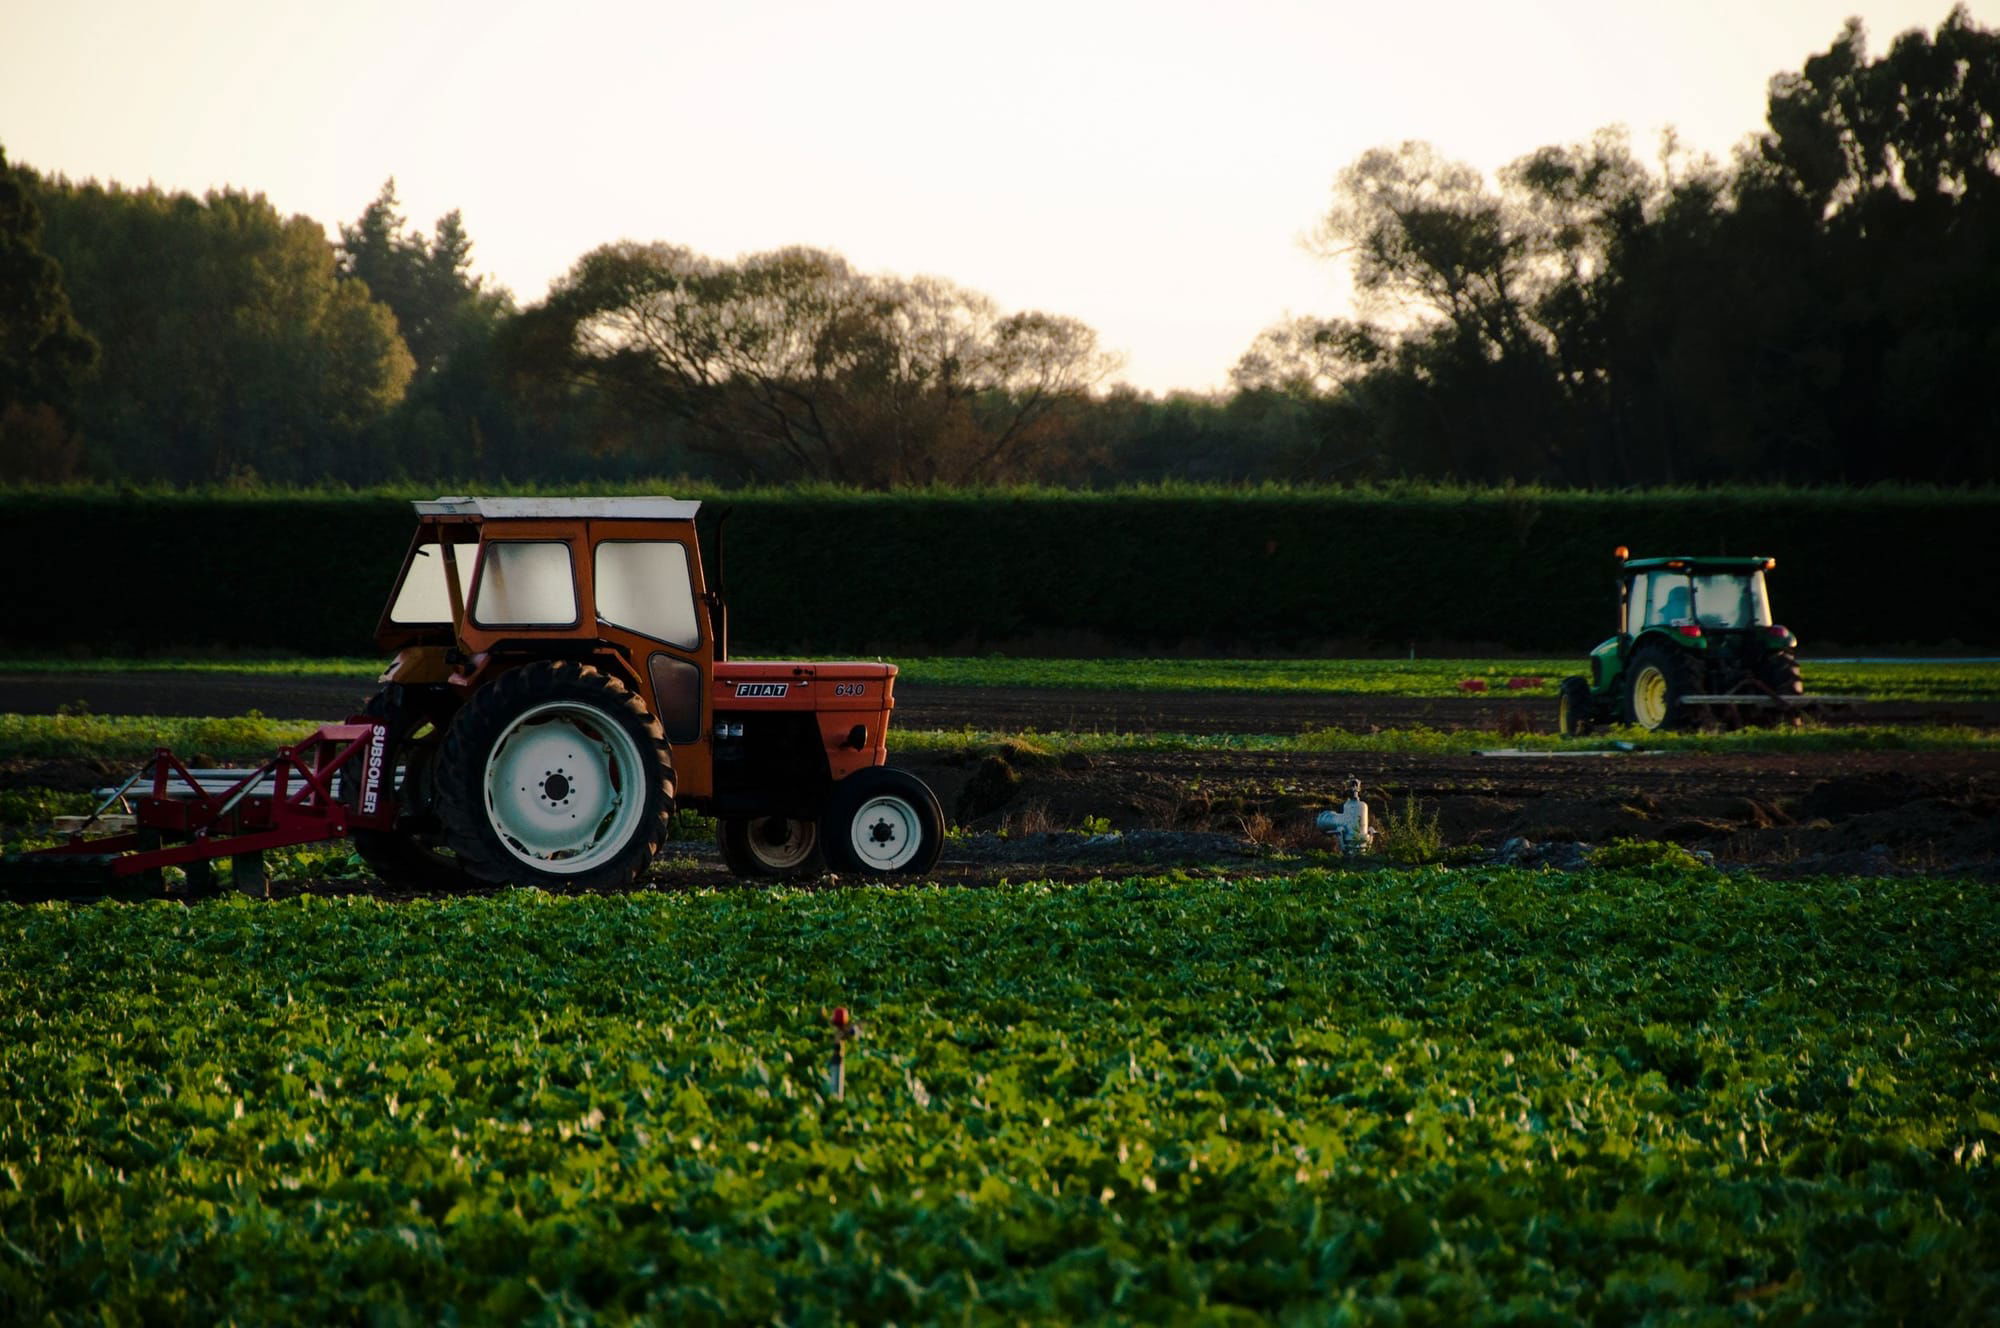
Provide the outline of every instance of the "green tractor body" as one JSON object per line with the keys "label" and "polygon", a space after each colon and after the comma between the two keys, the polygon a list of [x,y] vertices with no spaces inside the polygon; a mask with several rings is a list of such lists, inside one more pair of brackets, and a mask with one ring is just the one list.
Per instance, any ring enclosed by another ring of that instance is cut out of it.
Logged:
{"label": "green tractor body", "polygon": [[1560,688],[1558,729],[1566,736],[1578,736],[1597,724],[1625,723],[1649,730],[1688,727],[1716,715],[1731,719],[1785,716],[1805,698],[1793,632],[1773,622],[1764,574],[1776,564],[1769,557],[1683,556],[1629,559],[1619,550],[1619,630],[1590,652],[1588,676],[1568,677]]}

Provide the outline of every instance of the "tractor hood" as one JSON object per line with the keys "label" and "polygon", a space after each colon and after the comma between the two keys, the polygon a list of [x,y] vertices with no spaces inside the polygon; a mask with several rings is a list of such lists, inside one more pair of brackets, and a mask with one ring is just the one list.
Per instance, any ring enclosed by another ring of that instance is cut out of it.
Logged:
{"label": "tractor hood", "polygon": [[878,662],[842,662],[736,661],[719,662],[714,667],[713,704],[718,711],[748,707],[776,709],[863,710],[892,707],[893,680],[898,671],[896,665]]}

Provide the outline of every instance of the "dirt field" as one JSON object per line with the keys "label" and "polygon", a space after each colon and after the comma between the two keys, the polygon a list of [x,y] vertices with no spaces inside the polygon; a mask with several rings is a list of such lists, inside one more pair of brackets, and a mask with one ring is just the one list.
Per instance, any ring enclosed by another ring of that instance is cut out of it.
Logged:
{"label": "dirt field", "polygon": [[[1435,820],[1448,858],[1573,865],[1583,845],[1623,838],[1666,840],[1765,871],[1879,874],[1920,870],[2000,879],[2000,761],[1980,751],[1499,757],[1359,754],[1133,753],[1058,761],[1040,753],[1002,748],[945,755],[891,755],[933,784],[951,822],[971,832],[949,843],[939,876],[962,881],[1111,874],[1129,867],[1269,870],[1273,855],[1323,851],[1329,843],[1312,825],[1314,812],[1339,803],[1349,777],[1360,778],[1376,819],[1411,808]],[[1550,703],[1499,699],[1327,698],[910,687],[900,694],[896,724],[912,728],[1105,732],[1294,732],[1320,727],[1548,728]],[[80,700],[98,713],[344,715],[357,699],[350,684],[237,676],[72,674],[60,678],[0,676],[0,710],[43,713]],[[1844,722],[2000,724],[2000,705],[1856,707]],[[684,845],[654,873],[654,886],[716,885],[722,869],[712,846]],[[17,763],[0,772],[0,786],[87,787],[109,773],[78,764]],[[1078,834],[1085,822],[1109,822],[1111,834]]]}
{"label": "dirt field", "polygon": [[[897,688],[895,726],[912,729],[1069,732],[1295,733],[1330,727],[1357,730],[1420,727],[1552,732],[1555,702],[1548,697],[1466,697],[1334,696],[901,686]],[[67,705],[106,715],[229,716],[256,709],[266,716],[335,720],[357,710],[372,689],[368,683],[338,679],[138,671],[122,673],[0,674],[0,712],[50,714]],[[1829,711],[1822,722],[1833,724],[1941,723],[2000,728],[2000,702],[1933,704],[1894,702],[1863,704]]]}
{"label": "dirt field", "polygon": [[[1200,753],[1121,754],[1063,766],[1005,753],[903,761],[935,787],[950,816],[969,829],[1020,832],[1074,827],[1095,816],[1121,831],[1169,830],[1223,835],[1273,850],[1325,849],[1327,840],[1311,825],[1316,811],[1339,804],[1350,776],[1360,779],[1376,820],[1414,808],[1434,817],[1452,860],[1498,857],[1511,839],[1527,840],[1509,858],[1566,865],[1578,854],[1569,846],[1635,838],[1671,841],[1730,861],[1789,871],[1837,872],[1944,871],[2000,876],[2000,763],[1981,753],[1942,752],[1767,755],[1641,755],[1514,758],[1476,756]],[[1085,857],[1113,852],[1114,844],[1085,847],[1065,836]]]}

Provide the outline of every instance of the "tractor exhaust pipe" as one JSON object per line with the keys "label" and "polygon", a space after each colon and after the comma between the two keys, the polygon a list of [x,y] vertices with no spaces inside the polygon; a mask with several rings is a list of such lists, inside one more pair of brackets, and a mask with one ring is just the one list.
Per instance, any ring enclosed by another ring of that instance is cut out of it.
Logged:
{"label": "tractor exhaust pipe", "polygon": [[728,609],[724,593],[726,572],[725,525],[734,508],[724,508],[718,515],[715,528],[715,563],[714,576],[705,596],[711,615],[711,624],[715,639],[714,659],[718,664],[728,660]]}

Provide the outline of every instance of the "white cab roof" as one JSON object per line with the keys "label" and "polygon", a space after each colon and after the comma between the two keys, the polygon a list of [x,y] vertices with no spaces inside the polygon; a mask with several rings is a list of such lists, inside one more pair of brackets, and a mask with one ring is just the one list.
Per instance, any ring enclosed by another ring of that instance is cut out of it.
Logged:
{"label": "white cab roof", "polygon": [[487,519],[579,519],[692,520],[701,504],[697,501],[658,497],[550,497],[514,498],[442,496],[434,500],[412,502],[419,516],[476,516]]}

